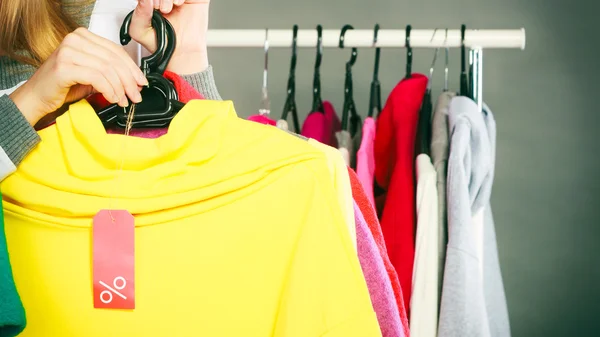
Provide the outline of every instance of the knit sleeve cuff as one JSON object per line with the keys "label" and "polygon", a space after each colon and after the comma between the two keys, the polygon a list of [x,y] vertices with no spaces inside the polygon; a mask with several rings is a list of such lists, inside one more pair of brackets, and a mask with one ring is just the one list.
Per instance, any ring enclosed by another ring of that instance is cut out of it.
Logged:
{"label": "knit sleeve cuff", "polygon": [[214,77],[213,70],[212,66],[209,65],[207,69],[201,72],[193,74],[185,75],[180,76],[185,80],[201,94],[204,98],[211,100],[222,100],[222,99],[218,91]]}
{"label": "knit sleeve cuff", "polygon": [[25,118],[21,112],[11,99],[6,95],[0,97],[0,146],[15,165],[18,166],[25,157],[40,141],[40,137],[34,129]]}

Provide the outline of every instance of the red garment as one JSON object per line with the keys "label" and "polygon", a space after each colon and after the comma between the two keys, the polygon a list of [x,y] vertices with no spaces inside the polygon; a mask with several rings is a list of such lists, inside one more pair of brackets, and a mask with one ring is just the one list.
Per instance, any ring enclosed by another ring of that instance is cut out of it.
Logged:
{"label": "red garment", "polygon": [[405,336],[410,337],[409,324],[407,317],[406,310],[403,298],[403,293],[397,273],[390,260],[387,251],[382,231],[374,207],[369,200],[362,186],[356,173],[348,166],[348,171],[350,179],[353,199],[359,207],[364,218],[367,223],[372,234],[384,263],[388,276],[391,282],[395,298],[399,311],[403,329]]}
{"label": "red garment", "polygon": [[253,115],[249,117],[248,116],[248,120],[262,124],[276,126],[277,122],[268,117],[264,115]]}
{"label": "red garment", "polygon": [[387,191],[381,219],[381,225],[390,259],[398,274],[404,295],[404,303],[410,303],[415,249],[416,210],[414,173],[415,145],[419,112],[427,86],[427,76],[420,74],[414,74],[408,79],[403,79],[393,90],[389,97],[383,110],[377,120],[377,127],[375,141],[375,178],[377,185]]}
{"label": "red garment", "polygon": [[335,133],[341,130],[341,123],[332,104],[328,101],[323,101],[323,112],[316,111],[309,114],[302,126],[301,135],[305,137],[314,139],[324,144],[337,148],[338,146],[337,138],[335,137]]}

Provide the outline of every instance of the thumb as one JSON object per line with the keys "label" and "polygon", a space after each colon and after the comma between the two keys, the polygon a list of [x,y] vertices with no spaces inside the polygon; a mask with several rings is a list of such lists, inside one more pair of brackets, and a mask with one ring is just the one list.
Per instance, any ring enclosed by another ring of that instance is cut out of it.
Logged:
{"label": "thumb", "polygon": [[153,0],[139,0],[137,6],[134,11],[131,22],[129,34],[135,41],[139,43],[149,51],[153,53],[156,49],[156,39],[153,27],[152,28],[153,4]]}

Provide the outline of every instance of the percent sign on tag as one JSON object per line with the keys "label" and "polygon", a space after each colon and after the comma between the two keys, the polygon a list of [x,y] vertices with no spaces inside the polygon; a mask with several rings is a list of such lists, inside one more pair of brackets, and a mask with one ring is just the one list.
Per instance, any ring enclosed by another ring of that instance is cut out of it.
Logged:
{"label": "percent sign on tag", "polygon": [[94,308],[109,309],[135,309],[135,303],[134,238],[134,218],[129,212],[122,210],[102,210],[94,216],[93,225],[93,272]]}

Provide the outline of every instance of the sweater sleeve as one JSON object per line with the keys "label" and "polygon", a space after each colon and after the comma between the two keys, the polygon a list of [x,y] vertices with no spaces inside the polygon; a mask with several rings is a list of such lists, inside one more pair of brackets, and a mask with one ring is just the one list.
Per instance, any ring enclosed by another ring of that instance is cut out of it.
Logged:
{"label": "sweater sleeve", "polygon": [[187,75],[180,75],[185,80],[197,90],[201,95],[207,99],[212,100],[222,100],[222,99],[218,91],[214,77],[212,65],[205,70],[198,73]]}
{"label": "sweater sleeve", "polygon": [[30,151],[39,143],[40,139],[34,128],[30,125],[18,108],[8,96],[6,95],[0,97],[0,181],[5,178],[16,170],[16,168]]}

